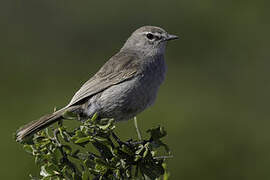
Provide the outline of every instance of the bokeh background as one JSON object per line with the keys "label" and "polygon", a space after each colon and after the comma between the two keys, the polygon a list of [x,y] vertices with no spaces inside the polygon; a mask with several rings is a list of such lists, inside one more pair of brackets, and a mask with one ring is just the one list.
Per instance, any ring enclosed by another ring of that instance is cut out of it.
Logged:
{"label": "bokeh background", "polygon": [[[168,0],[164,1],[154,0],[81,1],[57,0],[0,0],[0,111],[1,123],[0,127],[1,147],[0,179],[19,180],[29,179],[28,174],[38,175],[37,168],[32,157],[23,151],[22,147],[14,141],[12,135],[18,127],[44,114],[52,111],[54,106],[64,106],[79,87],[101,67],[109,57],[118,51],[132,31],[143,25],[154,25],[161,26],[169,32],[181,36],[180,40],[169,43],[166,54],[168,69],[166,81],[161,88],[155,105],[138,116],[139,124],[142,131],[160,124],[166,127],[169,135],[166,139],[175,157],[168,162],[172,180],[180,179],[189,180],[245,180],[270,179],[270,145],[269,92],[270,24],[269,1],[257,0],[234,1],[226,0],[217,1],[209,0]],[[118,124],[121,138],[137,137],[132,122]]]}

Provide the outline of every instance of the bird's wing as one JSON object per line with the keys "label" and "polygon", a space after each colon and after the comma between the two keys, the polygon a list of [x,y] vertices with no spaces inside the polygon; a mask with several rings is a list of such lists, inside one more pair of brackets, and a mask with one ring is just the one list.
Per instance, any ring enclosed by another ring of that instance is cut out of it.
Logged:
{"label": "bird's wing", "polygon": [[77,104],[98,93],[103,91],[108,88],[114,85],[118,84],[122,82],[130,79],[139,74],[139,69],[140,63],[138,55],[134,52],[121,51],[107,61],[95,75],[91,78],[77,91],[68,105],[69,106],[71,106]]}

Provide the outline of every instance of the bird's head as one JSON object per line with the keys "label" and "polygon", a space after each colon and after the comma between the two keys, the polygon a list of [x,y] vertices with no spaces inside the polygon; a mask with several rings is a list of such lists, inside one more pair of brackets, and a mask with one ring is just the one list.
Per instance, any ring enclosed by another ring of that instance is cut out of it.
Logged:
{"label": "bird's head", "polygon": [[171,40],[178,39],[178,36],[169,34],[163,29],[159,27],[153,26],[143,26],[132,33],[132,34],[128,39],[124,45],[122,49],[129,49],[139,51],[141,51],[148,54],[148,53],[155,54],[163,54],[165,51],[166,46],[167,42]]}

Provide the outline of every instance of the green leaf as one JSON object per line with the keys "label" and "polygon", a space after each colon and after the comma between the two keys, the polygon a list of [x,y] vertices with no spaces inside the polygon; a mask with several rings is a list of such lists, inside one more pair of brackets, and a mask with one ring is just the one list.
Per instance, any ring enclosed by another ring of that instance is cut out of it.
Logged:
{"label": "green leaf", "polygon": [[103,156],[105,158],[111,159],[113,156],[111,150],[108,145],[104,144],[104,142],[100,142],[95,140],[93,143],[92,141],[92,143],[97,150],[98,150],[102,157]]}
{"label": "green leaf", "polygon": [[142,158],[143,157],[139,155],[135,155],[134,161],[136,162]]}
{"label": "green leaf", "polygon": [[65,134],[64,136],[63,131],[64,130],[62,126],[61,128],[58,128],[60,135],[64,140],[65,136]]}
{"label": "green leaf", "polygon": [[73,143],[78,144],[79,144],[87,142],[89,142],[91,138],[90,136],[86,137],[83,137],[78,139]]}
{"label": "green leaf", "polygon": [[104,175],[107,171],[107,167],[102,164],[98,164],[100,163],[96,164],[95,169],[95,170],[101,174],[102,175]]}
{"label": "green leaf", "polygon": [[104,125],[98,125],[99,128],[103,130],[106,130],[113,126],[114,119],[113,121],[113,119],[109,119],[107,123]]}
{"label": "green leaf", "polygon": [[58,170],[59,172],[59,170],[56,164],[53,164],[49,163],[48,166],[45,166],[47,172],[52,175],[59,174]]}
{"label": "green leaf", "polygon": [[83,171],[82,176],[82,180],[89,180],[90,176],[89,178],[89,174],[88,171]]}
{"label": "green leaf", "polygon": [[63,116],[64,119],[71,120],[77,120],[78,119],[78,115],[75,113],[69,111],[65,111],[62,116]]}
{"label": "green leaf", "polygon": [[131,156],[134,154],[132,150],[127,146],[124,144],[121,146],[121,150]]}
{"label": "green leaf", "polygon": [[165,171],[163,176],[163,180],[169,180],[170,174],[167,170],[167,167],[166,163],[163,163],[162,166]]}
{"label": "green leaf", "polygon": [[95,163],[94,160],[88,159],[87,158],[84,162],[85,166],[89,168],[94,168],[95,167]]}
{"label": "green leaf", "polygon": [[117,169],[114,171],[115,176],[117,179],[121,179],[121,176],[120,171],[121,170]]}
{"label": "green leaf", "polygon": [[139,155],[140,154],[143,152],[145,147],[143,145],[139,145],[138,150],[136,150],[135,154]]}
{"label": "green leaf", "polygon": [[68,145],[64,145],[62,146],[64,151],[68,154],[71,154],[72,150],[72,148]]}
{"label": "green leaf", "polygon": [[104,144],[109,145],[109,142],[107,138],[101,137],[94,137],[95,140],[102,143],[102,144],[106,143]]}
{"label": "green leaf", "polygon": [[98,117],[98,113],[96,113],[92,116],[91,121],[94,122],[96,121]]}
{"label": "green leaf", "polygon": [[40,175],[44,177],[47,177],[51,175],[51,174],[48,173],[46,169],[46,166],[48,165],[43,165],[45,166],[41,166],[41,168]]}
{"label": "green leaf", "polygon": [[60,163],[60,159],[62,158],[62,153],[61,155],[60,149],[55,149],[54,153],[51,154],[51,163],[58,165],[56,164]]}
{"label": "green leaf", "polygon": [[31,145],[24,145],[23,147],[25,151],[31,154],[33,153],[33,149]]}
{"label": "green leaf", "polygon": [[151,137],[153,140],[157,140],[166,136],[167,134],[167,133],[164,128],[165,127],[160,127],[160,126],[156,128],[154,128],[147,130],[147,133],[150,133]]}
{"label": "green leaf", "polygon": [[145,150],[143,154],[143,158],[144,158],[148,155],[149,151],[148,147],[147,149],[146,147]]}
{"label": "green leaf", "polygon": [[71,138],[75,137],[79,138],[80,137],[85,137],[85,134],[80,130],[76,130],[75,134],[76,135]]}
{"label": "green leaf", "polygon": [[143,174],[147,175],[151,180],[154,180],[164,174],[164,170],[162,166],[160,165],[158,165],[152,162],[149,162],[151,163],[141,165],[140,167],[140,171],[141,170]]}

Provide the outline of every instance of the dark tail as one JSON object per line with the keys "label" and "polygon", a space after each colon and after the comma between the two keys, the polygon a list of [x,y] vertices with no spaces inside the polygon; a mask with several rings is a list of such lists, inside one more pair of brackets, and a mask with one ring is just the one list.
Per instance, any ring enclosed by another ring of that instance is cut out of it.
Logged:
{"label": "dark tail", "polygon": [[16,136],[16,141],[18,142],[22,142],[25,137],[32,135],[37,132],[60,120],[64,118],[63,117],[62,115],[67,111],[75,112],[78,108],[77,106],[72,106],[74,107],[66,107],[59,110],[51,114],[46,115],[40,118],[39,120],[35,121],[32,122],[24,126],[18,130],[17,129]]}

